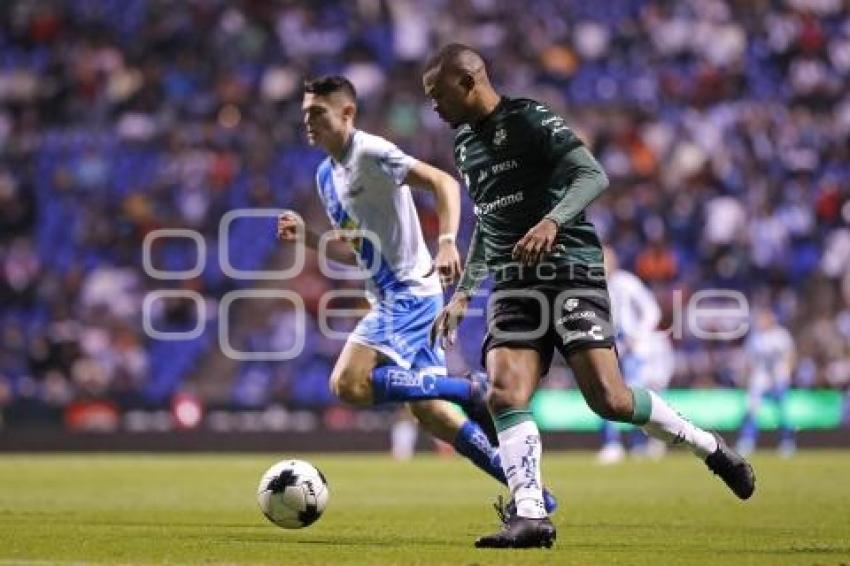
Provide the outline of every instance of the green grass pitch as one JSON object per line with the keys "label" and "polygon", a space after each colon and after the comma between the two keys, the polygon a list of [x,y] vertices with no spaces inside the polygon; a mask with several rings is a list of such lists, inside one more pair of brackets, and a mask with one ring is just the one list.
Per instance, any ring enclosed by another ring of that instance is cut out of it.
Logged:
{"label": "green grass pitch", "polygon": [[[681,452],[658,462],[629,462],[609,469],[596,466],[590,453],[544,453],[544,478],[562,503],[554,518],[559,540],[552,550],[476,550],[471,546],[475,537],[498,527],[490,503],[502,489],[459,458],[420,457],[400,464],[383,455],[356,456],[288,454],[244,455],[0,455],[0,564],[106,563],[111,564],[291,564],[295,565],[382,564],[850,564],[850,452],[808,451],[786,461],[766,452],[753,458],[759,480],[753,500],[740,503],[699,461]],[[332,498],[324,516],[311,528],[287,532],[268,523],[256,507],[255,492],[260,475],[271,463],[286,457],[299,457],[315,463],[328,477]]]}

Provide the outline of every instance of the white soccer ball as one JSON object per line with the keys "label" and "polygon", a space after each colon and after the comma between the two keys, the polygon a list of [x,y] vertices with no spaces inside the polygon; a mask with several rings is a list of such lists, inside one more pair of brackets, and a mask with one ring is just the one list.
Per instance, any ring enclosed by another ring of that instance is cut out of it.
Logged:
{"label": "white soccer ball", "polygon": [[327,483],[322,473],[310,463],[299,460],[283,460],[270,467],[263,475],[258,486],[257,499],[263,514],[274,524],[287,529],[297,529],[311,525],[323,514],[329,498],[329,491]]}

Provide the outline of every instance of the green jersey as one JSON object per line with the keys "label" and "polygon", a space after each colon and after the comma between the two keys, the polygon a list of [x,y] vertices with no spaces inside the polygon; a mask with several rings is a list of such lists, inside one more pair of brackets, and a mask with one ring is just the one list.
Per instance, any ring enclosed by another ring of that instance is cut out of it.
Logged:
{"label": "green jersey", "polygon": [[[559,227],[553,252],[542,260],[558,267],[569,264],[587,265],[602,263],[601,246],[593,225],[585,219],[584,209],[607,185],[607,179],[598,163],[561,118],[544,105],[532,100],[503,98],[493,112],[480,123],[463,125],[456,135],[454,157],[474,202],[477,222],[467,264],[468,272],[472,263],[485,264],[491,272],[502,270],[515,263],[511,256],[515,244],[534,226],[546,217],[554,220]],[[462,282],[461,287],[470,287]]]}

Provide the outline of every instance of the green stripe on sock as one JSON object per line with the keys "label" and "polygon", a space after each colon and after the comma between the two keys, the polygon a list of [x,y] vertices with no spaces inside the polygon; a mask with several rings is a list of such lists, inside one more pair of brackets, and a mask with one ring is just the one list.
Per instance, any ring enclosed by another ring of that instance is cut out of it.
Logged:
{"label": "green stripe on sock", "polygon": [[495,416],[494,421],[495,426],[498,432],[501,432],[522,422],[532,420],[532,412],[528,409],[516,409],[502,412]]}
{"label": "green stripe on sock", "polygon": [[649,422],[651,411],[652,401],[649,393],[646,389],[638,388],[632,388],[633,402],[634,407],[633,409],[632,424],[641,426]]}

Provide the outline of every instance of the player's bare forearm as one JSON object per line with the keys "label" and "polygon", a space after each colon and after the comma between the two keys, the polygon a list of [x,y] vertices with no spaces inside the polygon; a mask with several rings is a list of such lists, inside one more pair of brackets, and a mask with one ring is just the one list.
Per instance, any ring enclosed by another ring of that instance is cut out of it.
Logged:
{"label": "player's bare forearm", "polygon": [[456,243],[456,236],[459,224],[460,208],[459,185],[453,178],[441,171],[431,186],[436,200],[436,206],[439,222],[438,252],[435,261],[435,265],[445,286],[455,283],[461,275],[461,263],[460,256]]}
{"label": "player's bare forearm", "polygon": [[455,282],[460,275],[461,270],[460,255],[456,246],[456,236],[459,224],[460,214],[460,187],[456,180],[443,171],[422,162],[417,162],[411,167],[405,180],[411,185],[420,187],[430,191],[435,195],[436,207],[439,223],[438,249],[432,269],[438,271],[442,284],[447,286]]}
{"label": "player's bare forearm", "polygon": [[405,180],[410,185],[428,190],[435,195],[436,206],[439,222],[440,234],[455,236],[458,230],[460,218],[460,187],[457,181],[447,173],[426,163],[419,161],[412,166]]}
{"label": "player's bare forearm", "polygon": [[[295,243],[302,242],[305,246],[314,250],[319,250],[321,237],[314,231],[306,227],[301,217],[293,211],[285,211],[278,217],[277,238],[281,241]],[[324,252],[327,258],[346,265],[357,265],[351,245],[338,238],[332,237],[324,247]]]}
{"label": "player's bare forearm", "polygon": [[331,239],[324,247],[326,258],[345,265],[357,265],[355,254],[351,246],[347,241],[340,239]]}
{"label": "player's bare forearm", "polygon": [[455,179],[445,173],[441,172],[442,173],[436,181],[432,188],[436,202],[436,208],[439,220],[440,237],[451,236],[456,236],[459,227],[460,211],[460,189],[459,185]]}
{"label": "player's bare forearm", "polygon": [[[350,243],[352,238],[336,235],[334,231],[330,231],[323,248],[323,252],[326,258],[338,263],[352,266],[357,265],[355,253]],[[318,233],[310,229],[305,229],[305,245],[310,248],[318,252],[322,246],[320,245],[321,237]]]}

